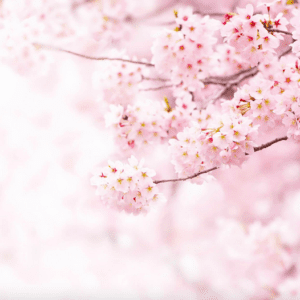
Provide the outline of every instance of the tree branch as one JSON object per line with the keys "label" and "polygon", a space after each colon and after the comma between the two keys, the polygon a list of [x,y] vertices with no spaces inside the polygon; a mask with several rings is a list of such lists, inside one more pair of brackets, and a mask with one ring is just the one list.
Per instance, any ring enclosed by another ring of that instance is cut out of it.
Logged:
{"label": "tree branch", "polygon": [[[170,182],[183,181],[190,179],[192,179],[198,176],[212,171],[221,168],[219,167],[214,167],[209,169],[208,169],[194,174],[190,176],[183,178],[174,179],[158,180],[154,181],[155,184]],[[285,140],[289,139],[288,138],[287,136],[279,138],[278,138],[265,144],[260,145],[262,146],[254,147],[254,152],[257,152],[266,148],[267,148],[276,143]],[[247,153],[245,153],[245,155],[250,155]]]}
{"label": "tree branch", "polygon": [[288,137],[287,136],[279,138],[278,138],[265,144],[260,145],[262,146],[254,147],[254,152],[256,152],[271,146],[272,145],[276,143],[284,140],[288,140]]}
{"label": "tree branch", "polygon": [[185,181],[185,180],[192,179],[202,174],[204,174],[217,169],[220,167],[213,167],[213,168],[203,171],[197,173],[185,178],[172,179],[166,180],[162,180],[152,181],[156,184],[168,182]]}
{"label": "tree branch", "polygon": [[228,84],[228,81],[236,79],[238,77],[243,74],[248,73],[255,72],[257,71],[257,67],[253,67],[248,69],[240,71],[234,74],[227,76],[215,76],[209,77],[205,80],[202,82],[205,84],[215,84],[224,85]]}
{"label": "tree branch", "polygon": [[37,43],[32,44],[37,48],[42,48],[48,50],[57,51],[66,53],[70,54],[87,59],[92,60],[102,61],[106,60],[113,61],[119,61],[129,63],[138,64],[147,66],[151,67],[154,67],[155,65],[150,63],[138,61],[131,60],[127,59],[119,58],[99,57],[94,57],[81,54],[71,51],[55,47],[51,46],[49,46]]}
{"label": "tree branch", "polygon": [[154,91],[163,89],[173,87],[173,85],[164,85],[166,86],[162,86],[153,88],[141,89],[138,90],[140,91]]}
{"label": "tree branch", "polygon": [[216,12],[210,13],[206,13],[199,10],[197,10],[192,13],[202,15],[204,16],[209,15],[211,17],[225,17],[223,16],[227,13]]}
{"label": "tree branch", "polygon": [[142,80],[146,80],[159,81],[165,82],[170,81],[169,79],[157,78],[151,78],[142,76]]}
{"label": "tree branch", "polygon": [[[218,83],[225,86],[224,89],[219,92],[212,100],[213,103],[217,100],[223,96],[231,89],[235,86],[236,86],[244,80],[246,79],[254,76],[259,72],[257,67],[255,67],[245,71],[247,70],[244,70],[236,74],[232,75],[234,79],[233,80],[226,83]],[[246,74],[245,76],[241,76],[239,75],[244,75],[242,74]],[[241,77],[238,77],[239,76]]]}
{"label": "tree branch", "polygon": [[292,52],[292,47],[289,47],[289,48],[278,56],[279,60],[282,56],[284,56]]}
{"label": "tree branch", "polygon": [[287,31],[280,30],[278,29],[266,28],[268,30],[266,31],[273,32],[281,33],[292,36],[292,33]]}

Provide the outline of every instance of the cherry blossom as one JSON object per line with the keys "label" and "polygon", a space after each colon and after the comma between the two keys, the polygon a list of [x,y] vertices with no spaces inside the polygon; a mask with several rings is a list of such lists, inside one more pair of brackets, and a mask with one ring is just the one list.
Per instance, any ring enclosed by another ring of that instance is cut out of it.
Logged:
{"label": "cherry blossom", "polygon": [[299,43],[300,37],[300,31],[298,23],[299,18],[300,14],[298,9],[294,9],[292,12],[294,17],[290,20],[291,25],[296,29],[291,33],[293,33],[293,37],[295,40],[295,41],[292,45],[293,52],[296,53],[297,56],[299,56],[300,48],[300,41]]}
{"label": "cherry blossom", "polygon": [[270,53],[274,53],[274,49],[278,48],[281,36],[269,33],[262,20],[264,16],[257,14],[253,15],[254,11],[252,4],[248,4],[245,9],[239,8],[237,10],[237,14],[231,16],[224,22],[224,26],[221,31],[222,34],[230,45],[235,47],[240,52],[243,57],[249,61],[251,66],[256,66],[260,62],[265,60]]}
{"label": "cherry blossom", "polygon": [[168,131],[168,126],[165,112],[163,104],[156,101],[152,101],[148,99],[143,99],[136,102],[135,105],[128,105],[125,110],[121,105],[110,105],[111,112],[106,115],[106,127],[114,126],[116,133],[118,143],[123,150],[133,150],[153,146],[153,143],[159,143],[164,138],[168,136],[167,129]]}
{"label": "cherry blossom", "polygon": [[[107,102],[107,103],[120,104],[124,105],[133,103],[136,94],[138,90],[138,85],[142,80],[142,74],[146,67],[140,65],[132,64],[124,62],[111,62],[105,61],[103,62],[99,62],[97,69],[93,74],[93,83],[95,90],[100,90],[99,100]],[[121,53],[117,51],[111,51],[108,55],[108,57],[117,57],[125,59],[130,59],[125,53]],[[107,72],[103,72],[103,68],[105,68]],[[105,88],[100,88],[105,85]],[[137,60],[134,57],[133,60]]]}
{"label": "cherry blossom", "polygon": [[106,46],[108,44],[112,41],[117,41],[121,39],[121,37],[129,33],[129,25],[124,22],[128,14],[128,1],[119,1],[89,1],[89,2],[79,6],[76,10],[76,17],[81,21],[82,25],[80,35],[85,36],[85,38],[89,36],[102,44]]}
{"label": "cherry blossom", "polygon": [[101,200],[106,204],[121,211],[124,210],[129,213],[138,214],[147,212],[156,201],[160,201],[164,198],[159,192],[151,177],[155,176],[155,171],[151,169],[143,167],[144,161],[138,162],[134,156],[128,159],[129,164],[124,164],[119,161],[113,162],[108,160],[108,166],[98,170],[91,179],[91,184],[97,186],[96,194],[99,195]]}
{"label": "cherry blossom", "polygon": [[[172,162],[175,166],[176,171],[180,177],[187,177],[210,168],[222,165],[236,165],[240,166],[247,158],[246,154],[250,154],[254,149],[258,126],[253,126],[251,119],[241,116],[231,115],[224,115],[219,119],[212,118],[206,127],[202,127],[196,122],[193,127],[187,127],[181,132],[177,134],[177,139],[172,139],[169,141],[172,158]],[[202,183],[203,179],[199,176],[191,180],[196,183]]]}
{"label": "cherry blossom", "polygon": [[39,72],[40,74],[47,69],[47,62],[49,62],[49,53],[47,53],[34,44],[39,38],[42,35],[43,27],[34,16],[23,21],[19,20],[15,17],[11,17],[10,19],[1,20],[1,30],[0,34],[1,52],[0,56],[2,61],[12,66],[16,69],[16,71],[22,74]]}
{"label": "cherry blossom", "polygon": [[210,54],[213,50],[213,45],[218,41],[213,35],[215,31],[219,29],[219,23],[215,20],[211,19],[207,16],[202,18],[193,14],[191,9],[187,7],[187,10],[175,12],[176,21],[179,26],[174,31],[170,30],[166,30],[157,37],[152,48],[153,58],[152,60],[156,68],[160,73],[164,72],[168,73],[172,82],[176,85],[181,85],[182,88],[186,88],[190,91],[198,90],[204,87],[201,80],[210,75],[209,71],[214,61],[210,59]]}

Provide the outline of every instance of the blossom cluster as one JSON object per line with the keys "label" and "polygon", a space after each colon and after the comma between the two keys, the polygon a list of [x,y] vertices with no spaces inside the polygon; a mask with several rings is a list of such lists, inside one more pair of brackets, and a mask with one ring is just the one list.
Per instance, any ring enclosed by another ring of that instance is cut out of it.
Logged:
{"label": "blossom cluster", "polygon": [[287,136],[297,141],[300,141],[300,98],[299,94],[300,82],[300,75],[299,60],[293,60],[295,59],[288,60],[282,59],[283,65],[280,71],[276,77],[276,81],[272,87],[273,94],[278,95],[277,98],[276,109],[275,107],[274,113],[278,114],[282,118],[282,122],[287,129]]}
{"label": "blossom cluster", "polygon": [[113,127],[117,143],[122,150],[128,150],[135,151],[147,147],[156,145],[165,141],[169,138],[176,138],[177,133],[181,132],[186,127],[193,126],[194,121],[202,126],[206,126],[212,117],[213,113],[215,118],[218,114],[211,105],[206,109],[198,110],[196,104],[192,101],[192,97],[189,93],[181,97],[176,99],[174,108],[171,107],[167,98],[165,97],[164,101],[158,101],[147,99],[139,99],[132,105],[123,106],[121,105],[109,105],[110,109],[105,115],[105,119],[106,127]]}
{"label": "blossom cluster", "polygon": [[299,25],[300,11],[299,9],[296,9],[292,10],[293,17],[290,21],[290,23],[294,28],[295,30],[292,32],[295,42],[291,44],[292,48],[292,51],[298,56],[300,56],[300,29]]}
{"label": "blossom cluster", "polygon": [[117,141],[118,144],[122,150],[126,150],[131,149],[138,150],[144,145],[153,145],[153,143],[158,143],[164,138],[168,136],[167,129],[167,123],[166,114],[162,103],[148,99],[138,100],[134,105],[129,105],[125,108],[120,105],[110,105],[110,112],[105,115],[106,125],[108,127],[113,126],[116,131]]}
{"label": "blossom cluster", "polygon": [[63,47],[78,46],[79,39],[89,43],[96,42],[99,49],[104,49],[112,43],[121,39],[128,32],[130,27],[126,17],[137,9],[137,5],[130,5],[129,1],[125,0],[113,1],[83,1],[79,4],[71,0],[42,0],[38,1],[34,0],[22,0],[18,1],[5,1],[1,2],[0,13],[0,39],[1,51],[0,56],[1,60],[8,64],[21,74],[33,74],[37,75],[46,73],[50,61],[49,56],[51,55],[40,48]]}
{"label": "blossom cluster", "polygon": [[270,128],[274,128],[277,121],[281,118],[273,112],[276,106],[275,96],[270,93],[270,90],[272,86],[272,82],[263,78],[262,76],[258,76],[253,79],[250,84],[245,84],[234,94],[234,98],[230,101],[223,101],[223,107],[241,114],[246,116],[253,120],[253,124],[260,124],[259,131],[265,131]]}
{"label": "blossom cluster", "polygon": [[209,16],[202,17],[192,13],[192,8],[187,8],[175,12],[177,27],[173,30],[164,30],[155,41],[152,48],[153,57],[152,61],[159,73],[164,73],[169,75],[171,82],[175,85],[181,85],[181,88],[186,88],[190,91],[194,91],[203,88],[204,84],[200,81],[208,76],[212,63],[211,54],[213,50],[213,45],[217,42],[217,38],[213,37],[215,31],[219,30],[220,22],[209,18]]}
{"label": "blossom cluster", "polygon": [[257,7],[258,10],[267,9],[268,9],[271,18],[273,18],[279,14],[283,14],[286,19],[290,19],[292,16],[292,12],[295,7],[297,7],[297,0],[244,0],[241,4],[245,3],[245,5],[249,3]]}
{"label": "blossom cluster", "polygon": [[221,34],[230,45],[235,47],[238,52],[240,52],[243,57],[248,60],[251,66],[255,66],[259,63],[269,59],[270,55],[273,54],[280,43],[279,39],[283,39],[281,35],[273,32],[269,32],[268,29],[272,29],[274,25],[276,29],[285,30],[286,28],[287,20],[281,15],[277,16],[274,21],[266,20],[264,16],[259,14],[254,14],[254,9],[252,5],[248,4],[245,9],[237,8],[237,14],[226,14],[225,19],[224,26],[221,30]]}
{"label": "blossom cluster", "polygon": [[[242,57],[241,53],[237,51],[234,47],[229,45],[230,44],[221,44],[216,47],[216,50],[214,54],[216,57],[219,63],[215,65],[214,74],[215,75],[224,75],[224,74],[228,75],[233,74],[239,71],[247,69],[251,67],[249,63],[246,59]],[[220,65],[222,66],[220,69]]]}
{"label": "blossom cluster", "polygon": [[[99,96],[103,102],[114,104],[118,104],[125,105],[133,103],[136,95],[138,91],[138,84],[142,81],[143,71],[145,70],[145,66],[137,64],[132,63],[128,63],[120,61],[104,61],[99,63],[98,70],[94,72],[93,77],[93,85],[96,90],[100,90],[101,95]],[[120,53],[116,51],[111,51],[108,55],[109,58],[117,57],[125,60],[129,60],[129,56],[124,53]],[[135,56],[132,61],[136,61]],[[105,69],[105,72],[102,70]]]}
{"label": "blossom cluster", "polygon": [[269,76],[265,72],[252,79],[250,83],[244,85],[235,93],[232,101],[224,101],[223,106],[248,117],[252,119],[254,124],[261,124],[259,131],[264,131],[277,126],[281,123],[287,128],[287,136],[296,140],[300,140],[300,127],[299,123],[300,117],[300,101],[298,92],[300,79],[299,61],[289,57],[283,57],[279,60],[277,60],[277,64],[270,69],[277,77]]}
{"label": "blossom cluster", "polygon": [[102,46],[112,41],[117,41],[125,35],[128,35],[129,29],[128,23],[126,25],[125,19],[128,13],[128,1],[124,0],[120,0],[116,1],[90,1],[83,5],[79,5],[76,9],[75,13],[77,18],[81,19],[82,26],[80,34],[85,36],[85,37],[89,36],[96,40],[96,41],[101,42]]}
{"label": "blossom cluster", "polygon": [[21,74],[27,74],[31,72],[37,72],[41,73],[44,68],[45,70],[45,62],[49,61],[49,55],[42,50],[38,49],[34,44],[42,34],[42,27],[35,18],[26,19],[22,22],[16,18],[11,18],[9,19],[1,20],[0,43],[0,55],[2,62],[6,63],[12,66],[15,70]]}
{"label": "blossom cluster", "polygon": [[167,108],[167,115],[165,112],[164,116],[167,121],[167,128],[169,133],[169,137],[175,137],[177,133],[181,131],[186,127],[191,126],[194,121],[201,123],[203,118],[205,119],[204,113],[197,109],[197,105],[193,100],[191,94],[183,94],[183,97],[177,97],[175,101],[175,108]]}
{"label": "blossom cluster", "polygon": [[[254,126],[251,119],[240,115],[232,114],[228,114],[215,119],[213,118],[207,127],[201,127],[196,122],[193,127],[187,127],[181,132],[177,134],[177,139],[172,139],[169,141],[172,158],[172,163],[174,164],[176,172],[181,176],[187,177],[213,167],[218,167],[222,165],[236,165],[240,166],[247,158],[247,154],[253,153],[255,144],[255,140],[258,130],[258,125]],[[196,183],[202,183],[204,179],[199,176],[191,180]]]}
{"label": "blossom cluster", "polygon": [[113,162],[108,160],[108,166],[99,169],[91,179],[91,184],[97,186],[96,194],[99,195],[101,200],[110,207],[118,209],[120,211],[124,210],[129,213],[138,214],[147,212],[154,203],[163,199],[163,196],[158,191],[157,187],[153,181],[152,177],[156,175],[155,171],[151,169],[143,167],[144,162],[143,158],[140,162],[132,155],[128,160],[129,164],[124,164],[119,161]]}
{"label": "blossom cluster", "polygon": [[51,1],[44,0],[42,1],[22,0],[17,2],[11,1],[5,1],[1,5],[0,27],[1,27],[0,38],[1,51],[0,56],[2,61],[8,64],[21,74],[45,74],[51,61],[49,53],[41,49],[41,45],[46,44],[46,46],[52,45],[59,40],[61,47],[70,37],[75,37],[75,33],[78,28],[71,14],[71,7],[69,1]]}

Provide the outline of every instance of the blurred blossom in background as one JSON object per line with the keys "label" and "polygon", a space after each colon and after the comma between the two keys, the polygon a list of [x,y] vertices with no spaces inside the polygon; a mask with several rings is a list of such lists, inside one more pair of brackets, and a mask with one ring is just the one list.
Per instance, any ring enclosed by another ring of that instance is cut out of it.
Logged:
{"label": "blurred blossom in background", "polygon": [[[111,93],[102,85],[95,86],[95,78],[106,71],[107,62],[96,62],[56,51],[45,51],[45,57],[38,58],[31,47],[25,57],[33,56],[31,61],[16,61],[11,51],[7,59],[14,67],[3,61],[0,69],[1,89],[0,112],[0,299],[226,299],[247,299],[257,291],[266,298],[273,294],[267,289],[280,279],[275,276],[280,264],[285,264],[286,272],[295,272],[299,258],[291,261],[280,252],[268,254],[269,259],[251,260],[252,251],[269,252],[265,236],[272,232],[291,247],[299,243],[300,213],[300,157],[299,146],[289,141],[277,144],[254,155],[240,168],[236,167],[215,172],[217,179],[201,185],[186,182],[161,184],[159,188],[168,201],[146,214],[137,216],[111,210],[100,203],[90,180],[94,168],[107,164],[107,160],[121,160],[118,147],[110,130],[105,127],[103,98]],[[119,0],[117,9],[109,0],[103,0],[101,8],[114,22],[106,23],[94,1],[50,1],[2,0],[2,29],[8,15],[14,15],[15,28],[20,29],[25,19],[45,18],[45,28],[33,35],[37,42],[93,56],[107,55],[114,50],[151,61],[151,47],[155,37],[163,28],[160,24],[173,20],[173,9],[188,5],[204,12],[225,13],[233,9],[234,1],[157,1]],[[175,178],[175,173],[165,146],[161,145],[145,154],[146,165],[156,170],[162,178]],[[149,93],[154,97],[171,96],[167,90]],[[258,250],[250,250],[249,239],[260,245]]]}

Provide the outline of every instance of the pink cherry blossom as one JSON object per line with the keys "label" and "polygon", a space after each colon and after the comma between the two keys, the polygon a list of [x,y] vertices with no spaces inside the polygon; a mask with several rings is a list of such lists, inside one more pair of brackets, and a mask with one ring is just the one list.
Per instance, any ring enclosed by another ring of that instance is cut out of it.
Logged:
{"label": "pink cherry blossom", "polygon": [[[208,124],[207,128],[201,128],[199,124],[195,123],[193,127],[187,127],[181,132],[177,134],[177,139],[170,139],[170,150],[172,157],[172,162],[175,166],[176,171],[180,177],[186,177],[213,167],[217,167],[222,164],[229,165],[241,165],[247,158],[246,153],[252,153],[255,145],[255,139],[257,132],[258,126],[253,126],[251,119],[241,116],[232,115],[223,116],[219,119],[212,118]],[[196,183],[203,183],[199,176],[191,180]]]}
{"label": "pink cherry blossom", "polygon": [[269,53],[274,53],[274,49],[278,48],[279,44],[280,34],[272,34],[263,26],[263,16],[258,14],[253,15],[253,6],[249,3],[245,9],[237,9],[238,14],[234,15],[224,23],[224,27],[222,28],[221,32],[225,39],[230,45],[235,47],[241,53],[242,57],[248,60],[252,67],[257,65],[260,61],[265,61]]}
{"label": "pink cherry blossom", "polygon": [[193,14],[191,9],[176,12],[176,22],[180,25],[174,31],[170,30],[166,30],[158,36],[153,45],[152,49],[153,57],[152,61],[157,69],[160,73],[166,72],[169,76],[174,85],[182,85],[182,89],[186,87],[189,91],[201,90],[205,85],[200,81],[209,75],[209,69],[211,68],[213,61],[210,61],[209,55],[213,50],[213,45],[218,41],[213,35],[215,31],[219,29],[219,22],[211,19],[207,16],[202,18]]}
{"label": "pink cherry blossom", "polygon": [[156,186],[153,182],[152,177],[156,175],[155,171],[148,168],[142,167],[144,162],[138,162],[133,155],[129,160],[129,164],[124,164],[119,161],[113,162],[108,160],[108,167],[100,168],[91,179],[91,184],[97,186],[96,194],[99,195],[102,202],[113,208],[135,214],[146,213],[154,202],[163,198],[162,194],[159,194]]}

